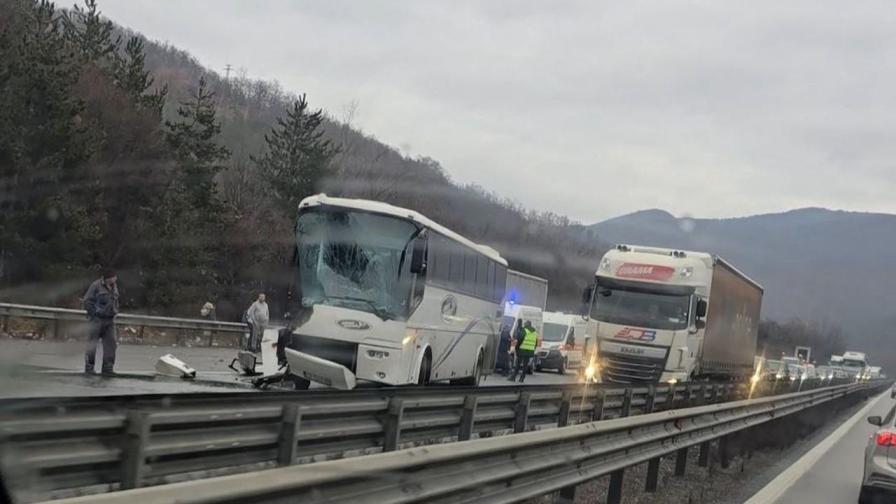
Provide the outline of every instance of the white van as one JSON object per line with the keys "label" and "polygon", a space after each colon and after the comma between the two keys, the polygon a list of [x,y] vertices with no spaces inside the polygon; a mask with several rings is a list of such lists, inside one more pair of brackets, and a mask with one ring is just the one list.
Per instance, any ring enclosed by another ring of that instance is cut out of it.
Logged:
{"label": "white van", "polygon": [[[540,307],[514,304],[507,302],[504,307],[504,312],[501,323],[501,328],[506,327],[510,329],[510,333],[512,338],[517,334],[517,330],[527,321],[531,322],[540,339],[543,332],[543,311]],[[531,366],[529,370],[530,374],[536,366],[537,354],[536,359],[532,359]],[[511,354],[515,353],[515,344],[510,349]],[[514,362],[511,357],[510,363]]]}
{"label": "white van", "polygon": [[545,312],[543,318],[543,330],[541,334],[541,345],[536,352],[538,359],[535,369],[540,370],[544,368],[557,370],[559,374],[564,374],[568,368],[576,369],[582,367],[587,334],[587,327],[588,323],[582,316],[555,312]]}

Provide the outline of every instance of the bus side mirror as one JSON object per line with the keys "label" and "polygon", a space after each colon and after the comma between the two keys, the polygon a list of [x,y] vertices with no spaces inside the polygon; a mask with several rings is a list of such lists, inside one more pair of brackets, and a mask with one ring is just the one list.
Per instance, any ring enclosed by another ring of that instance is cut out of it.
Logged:
{"label": "bus side mirror", "polygon": [[705,299],[701,299],[697,301],[696,312],[696,317],[699,319],[705,318],[707,313],[707,303]]}
{"label": "bus side mirror", "polygon": [[881,426],[883,422],[882,423],[882,418],[879,416],[868,416],[867,419],[868,423],[875,426]]}
{"label": "bus side mirror", "polygon": [[425,238],[420,237],[414,240],[410,266],[410,272],[414,274],[419,274],[425,271],[426,264],[425,260],[426,256],[426,242]]}

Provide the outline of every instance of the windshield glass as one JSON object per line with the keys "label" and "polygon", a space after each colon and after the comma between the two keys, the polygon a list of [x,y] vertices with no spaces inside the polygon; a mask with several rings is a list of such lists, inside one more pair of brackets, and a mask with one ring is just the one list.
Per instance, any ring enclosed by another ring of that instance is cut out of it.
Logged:
{"label": "windshield glass", "polygon": [[568,327],[567,325],[555,323],[543,323],[543,340],[552,342],[561,341],[565,339]]}
{"label": "windshield glass", "polygon": [[841,365],[845,367],[854,368],[858,368],[860,369],[865,367],[865,363],[862,361],[856,360],[852,360],[844,359],[844,360]]}
{"label": "windshield glass", "polygon": [[598,287],[593,317],[599,321],[657,329],[678,330],[687,328],[690,299],[690,295],[674,295],[625,290],[614,288]]}
{"label": "windshield glass", "polygon": [[410,221],[393,217],[351,210],[326,210],[316,209],[300,214],[297,225],[298,261],[303,305],[325,304],[346,307],[374,313],[384,318],[406,318],[410,291],[410,246],[418,228]]}

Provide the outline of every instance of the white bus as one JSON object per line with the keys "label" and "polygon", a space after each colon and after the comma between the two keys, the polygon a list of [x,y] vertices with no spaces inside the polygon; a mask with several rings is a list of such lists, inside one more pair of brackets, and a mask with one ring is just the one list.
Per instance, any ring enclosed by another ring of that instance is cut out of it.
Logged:
{"label": "white bus", "polygon": [[507,268],[507,263],[495,250],[475,243],[413,211],[378,202],[316,195],[302,200],[297,221],[297,296],[302,305],[286,351],[290,371],[296,378],[296,388],[306,388],[311,381],[341,389],[353,389],[358,379],[392,385],[413,384],[425,385],[431,381],[450,380],[459,384],[478,385],[481,376],[494,369]]}

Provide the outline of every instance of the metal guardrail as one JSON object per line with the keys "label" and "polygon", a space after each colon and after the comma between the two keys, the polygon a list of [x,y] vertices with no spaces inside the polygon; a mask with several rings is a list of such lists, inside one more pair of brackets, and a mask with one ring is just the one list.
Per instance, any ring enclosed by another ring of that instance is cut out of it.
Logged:
{"label": "metal guardrail", "polygon": [[[218,333],[243,335],[248,332],[247,324],[201,319],[177,318],[125,313],[119,313],[114,320],[117,326],[127,326],[206,331],[213,334]],[[85,310],[4,303],[0,303],[0,323],[6,331],[9,318],[35,319],[53,321],[52,329],[55,338],[60,330],[60,322],[85,322],[87,318]]]}
{"label": "metal guardrail", "polygon": [[100,495],[62,500],[59,504],[167,503],[196,504],[249,502],[256,503],[305,502],[367,504],[424,502],[428,503],[515,502],[559,491],[562,499],[574,499],[576,486],[607,474],[611,475],[608,502],[618,502],[621,497],[622,474],[625,468],[646,462],[659,461],[661,457],[677,452],[676,473],[683,472],[688,448],[695,445],[708,446],[709,442],[790,414],[853,394],[868,394],[885,385],[880,383],[856,383],[769,397],[687,408],[510,436],[405,450],[295,467],[289,467]]}
{"label": "metal guardrail", "polygon": [[688,447],[698,445],[708,447],[709,442],[790,414],[853,394],[869,394],[885,384],[873,382],[840,385],[776,396],[680,409],[510,436],[404,450],[348,459],[323,462],[299,467],[288,467],[107,494],[63,500],[59,504],[166,503],[197,504],[250,502],[254,503],[311,502],[368,504],[425,502],[430,503],[510,503],[559,491],[561,498],[573,502],[576,486],[603,475],[611,474],[608,502],[618,502],[621,497],[622,474],[626,468],[649,461],[651,466],[663,456],[678,453],[675,473],[683,472]]}
{"label": "metal guardrail", "polygon": [[0,400],[0,438],[6,462],[4,469],[18,475],[11,480],[25,501],[65,495],[64,489],[90,489],[100,491],[165,483],[180,476],[223,469],[230,473],[394,450],[402,448],[563,426],[677,407],[731,400],[743,392],[731,383],[622,386],[585,385],[472,387],[422,387],[334,391],[186,394],[166,396],[119,396],[88,398],[14,399]]}

